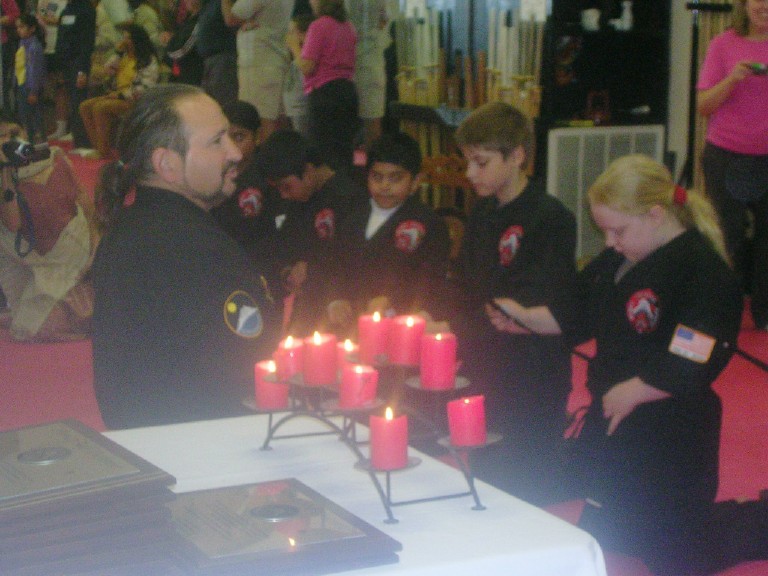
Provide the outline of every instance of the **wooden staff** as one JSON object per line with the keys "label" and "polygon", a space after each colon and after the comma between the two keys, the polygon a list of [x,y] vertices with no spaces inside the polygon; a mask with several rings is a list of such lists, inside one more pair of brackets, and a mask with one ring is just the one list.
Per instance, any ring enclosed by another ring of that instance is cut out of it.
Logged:
{"label": "wooden staff", "polygon": [[497,67],[496,56],[496,33],[498,12],[495,8],[490,10],[489,17],[489,23],[488,27],[489,31],[488,52],[488,68],[493,69]]}
{"label": "wooden staff", "polygon": [[468,109],[473,109],[476,103],[471,56],[464,57],[464,107]]}
{"label": "wooden staff", "polygon": [[485,104],[488,100],[486,89],[487,87],[487,78],[486,55],[484,51],[479,51],[477,55],[477,75],[475,92],[477,101],[475,105],[479,106]]}

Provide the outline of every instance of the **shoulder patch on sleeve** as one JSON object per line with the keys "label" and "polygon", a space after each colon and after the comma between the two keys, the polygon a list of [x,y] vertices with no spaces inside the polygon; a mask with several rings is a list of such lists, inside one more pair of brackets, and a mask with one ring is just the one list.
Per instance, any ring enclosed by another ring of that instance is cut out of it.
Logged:
{"label": "shoulder patch on sleeve", "polygon": [[223,307],[224,320],[229,330],[238,336],[246,338],[256,338],[260,336],[264,328],[264,322],[262,314],[254,298],[246,292],[238,290],[232,293],[226,300]]}
{"label": "shoulder patch on sleeve", "polygon": [[678,323],[669,346],[669,351],[672,353],[698,363],[704,364],[709,360],[712,351],[716,342],[716,338]]}

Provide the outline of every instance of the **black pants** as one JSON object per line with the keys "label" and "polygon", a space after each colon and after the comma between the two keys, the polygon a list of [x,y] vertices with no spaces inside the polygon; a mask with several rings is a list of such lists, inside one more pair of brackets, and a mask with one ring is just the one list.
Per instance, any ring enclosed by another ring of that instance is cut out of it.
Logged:
{"label": "black pants", "polygon": [[[702,158],[707,193],[714,203],[721,221],[727,248],[746,291],[752,295],[751,309],[755,325],[764,328],[768,325],[768,181],[762,182],[764,191],[761,197],[748,200],[738,198],[726,184],[730,172],[743,155],[732,152],[707,143]],[[764,166],[758,173],[764,175],[768,174],[768,155],[757,158]],[[747,233],[751,217],[753,221],[754,234],[749,239]]]}
{"label": "black pants", "polygon": [[308,117],[310,138],[318,147],[322,160],[334,169],[348,174],[352,172],[354,148],[354,139],[359,126],[359,111],[358,98],[355,86],[350,80],[332,80],[308,94]]}

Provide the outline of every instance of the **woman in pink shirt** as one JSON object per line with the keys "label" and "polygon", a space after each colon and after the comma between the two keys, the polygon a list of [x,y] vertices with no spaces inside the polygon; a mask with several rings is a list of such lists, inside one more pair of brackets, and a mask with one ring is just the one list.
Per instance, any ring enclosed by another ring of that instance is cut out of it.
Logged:
{"label": "woman in pink shirt", "polygon": [[357,35],[354,27],[348,20],[343,0],[309,0],[316,18],[309,27],[303,42],[298,34],[289,33],[286,41],[296,63],[304,77],[304,90],[308,97],[308,120],[310,137],[318,147],[324,161],[335,170],[350,172],[353,164],[353,142],[359,125],[358,112],[358,97],[352,80],[355,64]]}
{"label": "woman in pink shirt", "polygon": [[[756,327],[768,331],[768,109],[765,105],[768,86],[768,0],[734,0],[733,27],[712,39],[698,81],[698,112],[708,119],[706,143],[702,159],[707,193],[714,201],[719,213],[729,253],[739,274],[752,282],[743,282],[752,295],[751,311]],[[754,230],[749,251],[747,244],[748,212],[752,213]]]}

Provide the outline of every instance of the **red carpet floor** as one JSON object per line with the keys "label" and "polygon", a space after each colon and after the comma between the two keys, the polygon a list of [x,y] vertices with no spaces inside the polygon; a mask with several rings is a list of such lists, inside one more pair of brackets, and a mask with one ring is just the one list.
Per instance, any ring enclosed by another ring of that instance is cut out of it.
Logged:
{"label": "red carpet floor", "polygon": [[[4,430],[66,418],[75,418],[98,430],[105,430],[94,396],[90,341],[55,344],[21,344],[10,341],[6,331],[0,330],[0,430]],[[724,401],[724,425],[722,434],[720,499],[739,498],[756,498],[760,489],[768,488],[768,375],[738,355],[732,361],[716,383],[716,389]],[[742,349],[764,361],[768,361],[768,333],[754,330],[746,314],[738,344]],[[608,576],[649,576],[649,572],[639,559],[607,554]],[[767,561],[744,564],[722,572],[719,576],[768,576]],[[583,387],[585,363],[575,358],[572,407],[589,400]],[[94,182],[100,163],[73,157],[76,170],[85,184]],[[581,508],[577,502],[550,507],[551,512],[571,521],[577,519]]]}

